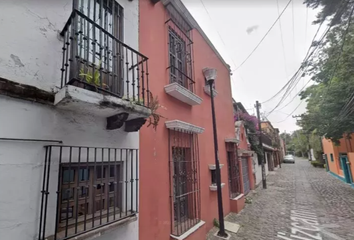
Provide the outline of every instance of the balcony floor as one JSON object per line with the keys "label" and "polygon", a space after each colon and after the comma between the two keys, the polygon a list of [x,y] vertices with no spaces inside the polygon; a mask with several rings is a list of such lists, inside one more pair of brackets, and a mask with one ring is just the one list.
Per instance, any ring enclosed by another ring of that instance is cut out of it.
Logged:
{"label": "balcony floor", "polygon": [[139,118],[146,118],[150,116],[151,112],[149,108],[139,105],[133,103],[127,100],[124,100],[120,98],[99,93],[91,91],[78,87],[70,85],[67,85],[60,90],[55,96],[54,105],[61,109],[70,110],[82,113],[100,117],[110,117],[117,114],[124,113],[128,113],[129,115],[127,120],[131,120]]}

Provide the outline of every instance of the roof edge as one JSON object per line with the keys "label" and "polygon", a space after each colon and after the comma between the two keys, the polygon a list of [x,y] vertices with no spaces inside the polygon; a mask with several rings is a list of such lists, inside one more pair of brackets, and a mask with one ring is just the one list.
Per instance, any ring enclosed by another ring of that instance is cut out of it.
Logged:
{"label": "roof edge", "polygon": [[226,68],[227,69],[228,69],[230,73],[231,71],[230,65],[226,63],[226,62],[210,40],[207,36],[194,18],[185,6],[181,0],[161,0],[161,3],[165,6],[169,4],[172,4],[176,9],[184,18],[188,23],[200,33],[203,38],[212,49]]}

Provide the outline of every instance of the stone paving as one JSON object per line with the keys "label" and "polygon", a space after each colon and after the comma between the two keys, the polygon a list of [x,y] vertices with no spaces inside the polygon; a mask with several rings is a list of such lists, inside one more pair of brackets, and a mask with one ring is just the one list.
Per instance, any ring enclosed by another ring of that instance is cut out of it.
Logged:
{"label": "stone paving", "polygon": [[[297,159],[296,164],[282,164],[282,168],[270,173],[267,177],[267,189],[263,190],[261,185],[254,191],[253,191],[246,196],[252,198],[252,204],[246,204],[244,209],[238,214],[231,214],[226,217],[226,220],[241,225],[240,229],[237,234],[231,234],[230,240],[260,240],[283,239],[314,239],[354,240],[354,188],[331,175],[324,170],[326,169],[315,168],[306,160]],[[318,224],[315,228],[320,229],[317,237],[310,237],[302,235],[302,238],[290,237],[292,224],[291,216],[291,210],[305,209],[314,213],[317,217]],[[215,228],[207,235],[207,240],[213,240],[220,239],[213,235],[218,230]],[[279,238],[279,232],[286,233],[287,238]]]}

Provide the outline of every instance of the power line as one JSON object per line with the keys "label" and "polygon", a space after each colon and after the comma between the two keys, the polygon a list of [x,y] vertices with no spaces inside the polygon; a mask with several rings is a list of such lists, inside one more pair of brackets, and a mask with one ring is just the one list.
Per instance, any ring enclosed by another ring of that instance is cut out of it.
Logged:
{"label": "power line", "polygon": [[[225,48],[226,52],[231,60],[233,64],[233,66],[235,69],[237,65],[236,65],[234,60],[233,60],[232,56],[230,56],[227,50],[228,49],[220,33],[217,28],[216,28],[214,24],[213,26],[219,37]],[[204,0],[200,0],[200,1],[208,16],[211,21],[212,23],[213,21],[213,20],[203,1]],[[240,73],[240,78],[242,79],[241,75]],[[230,79],[233,81],[233,78]]]}
{"label": "power line", "polygon": [[275,25],[287,8],[291,2],[293,0],[289,0],[289,1],[281,13],[275,21],[270,28],[266,33],[261,40],[251,52],[246,58],[234,71],[236,71],[243,66],[243,65],[252,55],[257,49],[269,33]]}
{"label": "power line", "polygon": [[284,109],[286,107],[292,102],[293,102],[293,101],[303,90],[310,82],[311,80],[310,78],[306,83],[300,90],[301,91],[298,91],[294,97],[290,100],[291,101],[286,104],[286,105],[279,109],[280,110]]}
{"label": "power line", "polygon": [[[302,71],[305,66],[305,69],[302,74],[304,74],[305,71],[308,66],[307,67],[307,62],[310,58],[318,49],[320,45],[332,27],[333,26],[335,17],[334,17],[331,22],[331,23],[321,37],[319,41],[316,42],[315,40],[323,23],[324,23],[325,19],[322,21],[318,28],[310,46],[308,50],[304,60],[303,60],[302,64],[290,80],[273,96],[269,99],[262,103],[270,102],[268,101],[270,101],[280,94],[284,89],[287,89],[282,98],[279,102],[269,113],[270,114],[286,99],[288,91],[291,89],[298,74],[301,69]],[[336,14],[342,14],[345,9],[345,4],[344,6],[340,13],[339,9]],[[311,52],[310,52],[313,46],[314,47],[316,48]],[[296,85],[299,82],[296,82],[295,87]]]}
{"label": "power line", "polygon": [[[224,46],[226,50],[228,49],[220,33],[216,27],[214,26],[213,26],[217,33]],[[205,10],[208,16],[212,23],[213,21],[213,20],[203,1],[204,0],[200,0],[201,4],[202,2],[203,7]],[[232,61],[235,68],[236,68],[236,65],[234,61],[231,56],[229,56],[231,60]],[[226,52],[228,53],[227,50]]]}
{"label": "power line", "polygon": [[278,122],[274,122],[276,123],[280,123],[285,121],[299,108],[303,101],[301,101],[293,111],[289,114],[288,115],[286,118]]}
{"label": "power line", "polygon": [[294,17],[295,19],[294,12],[294,1],[292,1],[292,25],[293,41],[293,48],[294,60],[295,58],[295,52],[296,54],[295,47],[295,24]]}
{"label": "power line", "polygon": [[[288,76],[286,60],[286,57],[284,43],[283,34],[281,22],[281,19],[279,19],[279,24],[281,36],[282,49],[283,51],[284,65],[286,76]],[[277,0],[277,9],[278,15],[280,15],[279,0]]]}

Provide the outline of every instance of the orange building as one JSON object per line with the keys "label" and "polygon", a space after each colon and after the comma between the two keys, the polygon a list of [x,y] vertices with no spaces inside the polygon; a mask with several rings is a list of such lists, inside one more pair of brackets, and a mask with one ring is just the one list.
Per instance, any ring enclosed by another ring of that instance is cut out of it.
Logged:
{"label": "orange building", "polygon": [[353,180],[354,174],[354,139],[353,141],[354,134],[351,134],[350,138],[344,137],[341,139],[338,145],[333,143],[330,139],[322,138],[322,144],[324,155],[326,161],[327,169],[331,174],[344,181],[348,183],[353,184],[354,178]]}
{"label": "orange building", "polygon": [[139,212],[139,235],[141,240],[192,239],[198,240],[205,239],[206,234],[213,226],[213,220],[218,218],[215,165],[210,89],[206,84],[203,71],[206,67],[217,69],[217,77],[213,92],[215,96],[215,105],[217,128],[218,156],[221,167],[222,194],[224,215],[228,214],[231,209],[230,198],[241,193],[237,191],[236,180],[232,174],[238,163],[231,91],[230,68],[225,62],[205,34],[180,0],[168,1],[140,0],[139,7],[140,20],[139,25],[139,49],[149,57],[149,77],[150,81],[149,90],[153,96],[158,98],[160,106],[157,111],[162,117],[159,122],[156,130],[145,126],[140,130],[140,184],[139,197],[140,201]]}

